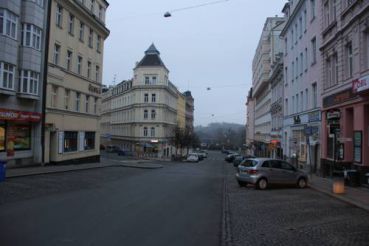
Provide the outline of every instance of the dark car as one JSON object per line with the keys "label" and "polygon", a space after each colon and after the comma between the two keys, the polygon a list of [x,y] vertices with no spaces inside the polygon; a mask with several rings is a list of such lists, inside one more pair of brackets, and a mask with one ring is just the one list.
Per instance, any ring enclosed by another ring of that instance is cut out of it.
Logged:
{"label": "dark car", "polygon": [[232,153],[230,154],[225,157],[225,161],[230,162],[228,163],[232,163],[235,157],[240,156],[238,153]]}
{"label": "dark car", "polygon": [[238,167],[238,165],[247,157],[243,156],[236,156],[233,161],[233,165],[234,167]]}

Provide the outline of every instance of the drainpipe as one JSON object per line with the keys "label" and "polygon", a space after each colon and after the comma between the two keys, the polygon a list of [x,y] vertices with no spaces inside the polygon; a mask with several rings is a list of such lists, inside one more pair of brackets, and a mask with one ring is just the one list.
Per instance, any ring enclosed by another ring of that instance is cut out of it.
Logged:
{"label": "drainpipe", "polygon": [[46,106],[47,84],[48,64],[49,46],[50,32],[51,12],[52,0],[48,0],[44,2],[47,3],[47,12],[45,32],[44,45],[45,52],[44,53],[44,62],[43,60],[44,65],[43,76],[42,105],[41,134],[42,156],[42,162],[44,165],[45,159],[45,125],[46,121],[45,118]]}

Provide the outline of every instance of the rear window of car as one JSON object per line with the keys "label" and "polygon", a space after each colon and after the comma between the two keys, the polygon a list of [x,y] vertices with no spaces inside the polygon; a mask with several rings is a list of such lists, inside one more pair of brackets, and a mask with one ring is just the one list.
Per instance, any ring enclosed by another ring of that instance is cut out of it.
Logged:
{"label": "rear window of car", "polygon": [[259,163],[255,160],[247,159],[249,160],[245,160],[239,165],[246,167],[253,167],[257,165]]}

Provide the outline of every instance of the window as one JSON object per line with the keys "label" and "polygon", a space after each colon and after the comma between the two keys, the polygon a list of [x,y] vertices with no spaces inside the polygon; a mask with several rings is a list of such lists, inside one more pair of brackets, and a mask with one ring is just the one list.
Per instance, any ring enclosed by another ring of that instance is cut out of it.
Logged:
{"label": "window", "polygon": [[150,84],[150,77],[146,76],[145,79],[145,84],[148,85]]}
{"label": "window", "polygon": [[324,5],[323,9],[324,17],[324,24],[326,28],[330,23],[330,16],[329,1],[327,1]]}
{"label": "window", "polygon": [[144,119],[148,119],[148,110],[144,110]]}
{"label": "window", "polygon": [[91,63],[89,60],[87,63],[87,77],[90,78],[91,74]]}
{"label": "window", "polygon": [[155,119],[156,117],[156,111],[155,110],[151,110],[151,119]]}
{"label": "window", "polygon": [[304,61],[303,54],[301,51],[300,56],[300,76],[302,76],[304,68],[303,63]]}
{"label": "window", "polygon": [[91,0],[90,11],[93,12],[94,12],[95,0]]}
{"label": "window", "polygon": [[303,19],[304,30],[306,33],[307,27],[307,10],[306,9],[304,10]]}
{"label": "window", "polygon": [[151,137],[155,137],[155,128],[153,127],[151,127]]}
{"label": "window", "polygon": [[73,37],[74,33],[74,22],[75,18],[74,15],[70,14],[69,17],[68,29],[68,33],[72,35]]}
{"label": "window", "polygon": [[84,147],[85,150],[90,150],[95,149],[95,132],[85,132]]}
{"label": "window", "polygon": [[148,135],[148,129],[149,128],[145,127],[143,129],[143,134],[146,138]]}
{"label": "window", "polygon": [[80,56],[78,56],[77,61],[77,73],[81,75],[82,71],[82,64],[83,58]]}
{"label": "window", "polygon": [[76,93],[76,98],[75,105],[75,109],[78,113],[80,110],[80,103],[81,93],[77,92]]}
{"label": "window", "polygon": [[22,45],[28,47],[35,48],[33,49],[41,50],[41,33],[42,33],[41,29],[31,24],[23,24],[22,35]]}
{"label": "window", "polygon": [[7,89],[14,90],[15,69],[15,66],[11,64],[2,62],[0,62],[0,87],[4,89]]}
{"label": "window", "polygon": [[296,97],[292,96],[292,114],[294,114],[296,112],[295,107],[295,98]]}
{"label": "window", "polygon": [[303,91],[301,91],[300,94],[300,111],[301,113],[304,109],[304,104],[303,106],[304,98]]}
{"label": "window", "polygon": [[84,34],[85,24],[82,22],[80,22],[79,38],[79,40],[82,42],[84,42]]}
{"label": "window", "polygon": [[325,88],[328,88],[332,86],[332,64],[331,57],[328,57],[330,58],[326,59],[326,83],[324,85]]}
{"label": "window", "polygon": [[90,48],[93,48],[93,30],[91,27],[89,31],[88,44]]}
{"label": "window", "polygon": [[156,94],[152,94],[152,102],[156,102]]}
{"label": "window", "polygon": [[148,99],[149,97],[147,93],[145,93],[144,96],[144,102],[148,102]]}
{"label": "window", "polygon": [[102,6],[100,4],[99,7],[99,11],[98,15],[100,20],[103,20],[103,14],[104,10]]}
{"label": "window", "polygon": [[70,152],[77,151],[78,133],[79,132],[71,131],[68,131],[64,132],[64,152]]}
{"label": "window", "polygon": [[95,75],[97,83],[99,81],[100,73],[100,67],[98,66],[96,66],[96,74]]}
{"label": "window", "polygon": [[283,161],[279,161],[281,164],[281,168],[285,170],[294,171],[295,169],[293,166],[288,163]]}
{"label": "window", "polygon": [[72,62],[73,52],[69,50],[67,51],[67,55],[66,64],[67,70],[71,70],[71,66]]}
{"label": "window", "polygon": [[288,82],[288,67],[285,67],[285,71],[284,75],[285,79],[285,83],[287,86]]}
{"label": "window", "polygon": [[305,89],[305,109],[308,110],[309,108],[309,100],[308,89]]}
{"label": "window", "polygon": [[331,18],[332,20],[330,21],[335,21],[337,16],[337,0],[331,0],[331,10],[330,8],[331,14]]}
{"label": "window", "polygon": [[9,11],[5,9],[0,9],[0,33],[11,38],[16,39],[17,39],[17,32],[18,18],[16,15]]}
{"label": "window", "polygon": [[58,88],[56,86],[52,86],[51,89],[51,107],[56,108],[57,106],[57,98]]}
{"label": "window", "polygon": [[292,27],[291,34],[291,49],[293,49],[294,37],[294,32]]}
{"label": "window", "polygon": [[308,51],[306,47],[305,50],[305,68],[304,66],[305,72],[307,72],[308,68]]}
{"label": "window", "polygon": [[56,26],[60,27],[61,29],[62,27],[62,21],[63,9],[61,5],[59,4],[57,4],[56,9]]}
{"label": "window", "polygon": [[66,89],[65,89],[64,100],[64,107],[67,111],[69,108],[70,92],[70,90]]}
{"label": "window", "polygon": [[96,48],[97,52],[101,52],[101,36],[99,35],[97,35],[97,39]]}
{"label": "window", "polygon": [[7,128],[7,142],[9,145],[9,139],[13,137],[14,150],[27,150],[31,149],[31,131],[32,125],[29,123],[9,123],[8,127]]}
{"label": "window", "polygon": [[314,0],[310,0],[310,4],[311,16],[311,20],[315,19],[316,13],[316,8],[315,10],[316,1]]}
{"label": "window", "polygon": [[315,37],[311,40],[312,54],[312,65],[316,63],[317,54],[317,50],[316,37]]}
{"label": "window", "polygon": [[347,65],[347,75],[350,77],[354,76],[353,75],[353,55],[352,44],[351,42],[346,45],[346,49]]}
{"label": "window", "polygon": [[97,114],[97,108],[98,98],[95,97],[94,100],[94,114]]}
{"label": "window", "polygon": [[288,107],[288,100],[286,97],[285,102],[285,115],[288,115],[289,114]]}
{"label": "window", "polygon": [[303,23],[302,19],[303,21],[302,16],[300,16],[299,21],[299,33],[300,39],[302,37],[303,27]]}
{"label": "window", "polygon": [[300,58],[297,57],[295,62],[295,66],[296,72],[295,71],[296,79],[296,83],[299,75],[299,60],[298,59]]}
{"label": "window", "polygon": [[299,112],[299,94],[296,94],[296,113]]}
{"label": "window", "polygon": [[157,78],[158,77],[154,76],[152,78],[152,84],[156,84],[156,80]]}
{"label": "window", "polygon": [[294,78],[294,71],[295,69],[294,62],[292,62],[291,69],[292,67],[291,72],[292,82],[293,84]]}
{"label": "window", "polygon": [[38,95],[39,75],[40,77],[39,73],[33,71],[25,70],[21,70],[20,75],[20,92],[28,94]]}
{"label": "window", "polygon": [[53,61],[55,65],[59,65],[60,53],[60,49],[61,49],[60,45],[56,44],[54,46],[54,52]]}
{"label": "window", "polygon": [[88,113],[89,111],[89,103],[90,97],[86,95],[85,102],[85,112]]}
{"label": "window", "polygon": [[315,82],[312,86],[312,104],[313,108],[316,108],[317,106],[317,85]]}

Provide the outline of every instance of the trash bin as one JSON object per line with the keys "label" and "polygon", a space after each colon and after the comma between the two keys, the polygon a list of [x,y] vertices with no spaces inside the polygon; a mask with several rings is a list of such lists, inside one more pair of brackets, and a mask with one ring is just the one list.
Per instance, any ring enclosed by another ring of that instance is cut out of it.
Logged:
{"label": "trash bin", "polygon": [[1,161],[0,159],[0,182],[5,181],[5,177],[6,169],[5,171],[6,167],[6,161]]}
{"label": "trash bin", "polygon": [[356,170],[346,170],[345,172],[344,170],[345,184],[346,184],[350,186],[359,186],[360,184],[360,179],[359,172]]}

